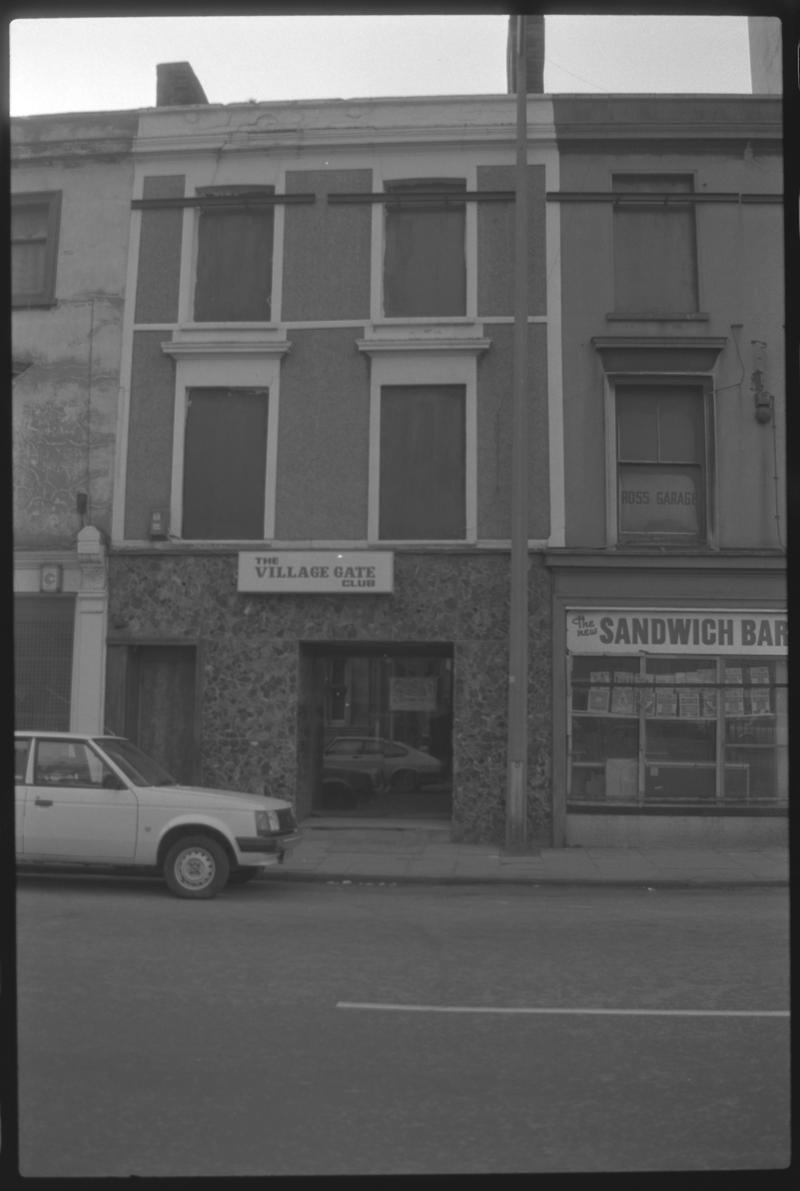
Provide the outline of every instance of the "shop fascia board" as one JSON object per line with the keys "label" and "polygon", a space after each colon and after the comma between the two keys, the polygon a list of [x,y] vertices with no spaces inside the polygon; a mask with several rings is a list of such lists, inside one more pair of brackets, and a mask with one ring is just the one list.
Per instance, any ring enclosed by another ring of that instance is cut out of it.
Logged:
{"label": "shop fascia board", "polygon": [[692,571],[704,570],[725,571],[766,570],[783,573],[786,569],[786,557],[784,552],[751,550],[743,550],[739,552],[693,553],[674,551],[667,552],[640,550],[635,553],[617,553],[567,548],[563,550],[549,549],[545,551],[544,558],[545,565],[553,569],[590,569],[606,571],[610,569],[631,570],[662,569]]}

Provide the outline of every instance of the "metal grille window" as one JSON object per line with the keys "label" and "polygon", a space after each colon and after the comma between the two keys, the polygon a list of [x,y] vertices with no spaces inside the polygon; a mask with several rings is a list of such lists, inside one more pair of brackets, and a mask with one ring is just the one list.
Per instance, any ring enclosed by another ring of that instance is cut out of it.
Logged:
{"label": "metal grille window", "polygon": [[619,386],[616,392],[616,429],[618,492],[618,530],[620,537],[665,537],[680,541],[700,541],[706,538],[706,447],[704,390],[702,386]]}
{"label": "metal grille window", "polygon": [[74,599],[70,597],[15,597],[14,611],[15,723],[17,729],[61,731],[69,731],[74,627]]}
{"label": "metal grille window", "polygon": [[628,657],[595,655],[571,658],[570,775],[568,803],[649,808],[686,806],[718,809],[755,806],[784,807],[788,804],[788,731],[786,662],[772,659],[670,656]]}
{"label": "metal grille window", "polygon": [[264,534],[268,396],[267,389],[236,388],[232,389],[196,388],[188,391],[184,454],[182,537],[189,539],[234,540],[261,540]]}
{"label": "metal grille window", "polygon": [[12,304],[16,307],[50,305],[54,301],[57,251],[61,200],[61,191],[12,195],[11,218],[11,248]]}
{"label": "metal grille window", "polygon": [[231,202],[200,207],[199,218],[194,316],[196,322],[231,322],[268,321],[271,316],[271,295],[273,240],[273,206],[256,203],[257,198],[274,195],[274,186],[203,190],[203,195],[220,200],[229,198]]}
{"label": "metal grille window", "polygon": [[387,182],[386,189],[393,197],[385,206],[384,311],[386,317],[416,317],[457,316],[466,314],[466,262],[465,249],[466,201],[458,196],[466,190],[465,180],[427,180]]}

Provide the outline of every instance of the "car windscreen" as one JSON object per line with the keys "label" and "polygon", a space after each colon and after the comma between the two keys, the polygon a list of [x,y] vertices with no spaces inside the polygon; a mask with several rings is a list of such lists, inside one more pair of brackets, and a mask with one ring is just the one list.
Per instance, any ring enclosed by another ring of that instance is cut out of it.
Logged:
{"label": "car windscreen", "polygon": [[114,762],[133,783],[140,786],[173,785],[177,784],[176,779],[159,763],[144,753],[136,746],[129,741],[122,739],[106,739],[98,743],[108,758]]}

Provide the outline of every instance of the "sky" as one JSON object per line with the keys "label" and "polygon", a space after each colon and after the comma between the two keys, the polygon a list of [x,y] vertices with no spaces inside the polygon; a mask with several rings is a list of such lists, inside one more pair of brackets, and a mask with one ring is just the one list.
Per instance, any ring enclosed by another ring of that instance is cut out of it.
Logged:
{"label": "sky", "polygon": [[[189,60],[211,103],[262,102],[328,98],[505,93],[507,15],[464,15],[340,15],[71,18],[14,20],[10,26],[10,112],[11,116],[154,107],[157,63]],[[740,16],[600,16],[546,15],[544,92],[689,92],[750,93],[747,18]]]}

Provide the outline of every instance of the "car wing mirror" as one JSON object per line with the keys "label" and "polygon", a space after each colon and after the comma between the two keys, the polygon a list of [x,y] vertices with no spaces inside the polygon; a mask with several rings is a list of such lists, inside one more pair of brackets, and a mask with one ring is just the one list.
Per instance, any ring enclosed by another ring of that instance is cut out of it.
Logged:
{"label": "car wing mirror", "polygon": [[103,778],[101,784],[103,789],[121,790],[126,788],[125,784],[116,774],[110,773],[106,773]]}

